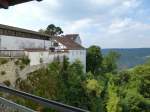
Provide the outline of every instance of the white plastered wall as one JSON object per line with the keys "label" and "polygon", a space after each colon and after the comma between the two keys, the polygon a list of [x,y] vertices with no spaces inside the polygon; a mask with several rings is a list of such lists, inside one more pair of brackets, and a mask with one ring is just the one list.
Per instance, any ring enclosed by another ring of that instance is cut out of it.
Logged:
{"label": "white plastered wall", "polygon": [[[53,62],[53,61],[59,57],[59,60],[62,61],[64,56],[67,56],[67,53],[53,53],[55,52],[51,53],[48,51],[44,51],[34,52],[30,52],[26,51],[26,53],[25,51],[26,57],[27,55],[30,60],[30,66],[42,64],[43,63],[44,64]],[[42,63],[41,61],[42,59]]]}
{"label": "white plastered wall", "polygon": [[49,48],[50,46],[50,41],[46,40],[33,39],[29,38],[18,37],[12,36],[8,36],[0,35],[0,47],[1,49],[14,50],[21,50],[25,48],[45,48],[43,47]]}
{"label": "white plastered wall", "polygon": [[84,68],[83,68],[85,73],[86,69],[86,50],[69,50],[68,56],[69,60],[69,62],[73,63],[74,62],[77,60],[79,60],[82,64]]}

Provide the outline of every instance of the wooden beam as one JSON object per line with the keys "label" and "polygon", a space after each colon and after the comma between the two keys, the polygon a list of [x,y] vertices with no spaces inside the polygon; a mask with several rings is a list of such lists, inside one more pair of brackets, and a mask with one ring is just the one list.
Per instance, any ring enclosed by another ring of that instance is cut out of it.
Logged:
{"label": "wooden beam", "polygon": [[7,0],[0,0],[0,7],[7,9],[8,9],[9,3]]}

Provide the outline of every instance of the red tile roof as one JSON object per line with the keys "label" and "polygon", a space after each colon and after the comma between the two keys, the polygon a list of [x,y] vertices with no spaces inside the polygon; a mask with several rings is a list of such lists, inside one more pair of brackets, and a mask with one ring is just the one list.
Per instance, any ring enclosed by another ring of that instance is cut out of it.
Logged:
{"label": "red tile roof", "polygon": [[66,49],[73,50],[78,50],[85,49],[85,48],[71,39],[70,38],[62,37],[58,37],[53,39],[57,40],[56,41],[62,44],[68,48]]}
{"label": "red tile roof", "polygon": [[68,38],[74,40],[80,35],[78,34],[66,34],[68,35],[64,35],[63,37]]}

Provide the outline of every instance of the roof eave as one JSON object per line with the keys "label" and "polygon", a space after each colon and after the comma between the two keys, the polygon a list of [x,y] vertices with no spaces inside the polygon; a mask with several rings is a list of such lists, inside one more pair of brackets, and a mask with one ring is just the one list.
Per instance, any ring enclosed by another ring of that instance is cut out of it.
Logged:
{"label": "roof eave", "polygon": [[[10,1],[6,0],[0,0],[0,8],[8,9],[9,6],[11,6],[23,3],[31,1],[34,1],[32,0],[14,0]],[[41,0],[35,0],[38,1],[43,1]]]}
{"label": "roof eave", "polygon": [[20,37],[29,38],[38,39],[45,40],[49,40],[51,37],[52,39],[52,37],[46,34],[42,34],[38,32],[24,29],[10,26],[6,25],[4,25],[0,24],[0,35],[11,36]]}

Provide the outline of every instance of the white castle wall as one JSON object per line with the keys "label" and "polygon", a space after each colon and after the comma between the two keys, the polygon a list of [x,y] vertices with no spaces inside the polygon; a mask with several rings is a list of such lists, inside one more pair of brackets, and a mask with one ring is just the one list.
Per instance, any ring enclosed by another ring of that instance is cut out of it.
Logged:
{"label": "white castle wall", "polygon": [[73,63],[74,62],[77,60],[78,60],[82,63],[84,68],[84,73],[86,70],[86,50],[69,50],[69,53],[67,54],[69,59],[69,62]]}
{"label": "white castle wall", "polygon": [[25,54],[29,57],[30,61],[30,64],[31,66],[36,65],[43,63],[45,64],[46,63],[50,63],[56,59],[60,58],[58,59],[61,61],[63,61],[64,56],[68,57],[70,63],[72,63],[76,61],[77,60],[78,60],[82,63],[84,68],[84,73],[86,70],[86,50],[70,50],[67,52],[59,52],[61,53],[57,52],[52,52],[52,53],[48,51],[31,52],[27,52],[26,50]]}
{"label": "white castle wall", "polygon": [[32,39],[20,37],[8,36],[0,35],[0,49],[16,50],[21,50],[25,48],[44,48],[44,46],[47,48],[51,47],[50,46],[50,42],[46,40]]}
{"label": "white castle wall", "polygon": [[30,64],[31,66],[41,64],[43,63],[44,64],[53,62],[54,60],[59,58],[60,61],[63,61],[63,57],[68,55],[66,54],[68,53],[59,53],[55,52],[57,53],[52,52],[52,53],[48,51],[44,51],[34,52],[26,52],[28,51],[25,52],[26,56],[28,56],[30,60]]}
{"label": "white castle wall", "polygon": [[[86,71],[86,50],[69,50],[68,53],[49,53],[49,51],[32,52],[25,52],[27,56],[28,56],[31,61],[30,65],[37,65],[41,63],[41,58],[43,62],[44,63],[48,63],[52,62],[55,58],[59,57],[63,57],[64,55],[68,57],[69,58],[69,62],[73,63],[74,62],[77,60],[81,61],[81,63],[82,63],[84,67],[84,71]],[[50,42],[50,41],[35,39],[33,39],[29,38],[31,39],[21,37],[7,36],[0,35],[0,49],[15,50],[23,50],[25,48],[44,48],[44,45],[47,49],[49,48],[51,43]],[[66,48],[65,46],[61,45],[60,46],[58,49],[62,49]],[[80,41],[80,40],[81,39],[77,40]],[[59,58],[62,59],[64,58]]]}

